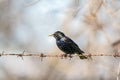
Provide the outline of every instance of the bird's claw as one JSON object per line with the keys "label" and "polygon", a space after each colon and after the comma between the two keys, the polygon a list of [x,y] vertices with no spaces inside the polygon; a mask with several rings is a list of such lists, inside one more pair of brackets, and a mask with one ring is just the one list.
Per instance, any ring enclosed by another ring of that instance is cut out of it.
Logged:
{"label": "bird's claw", "polygon": [[71,54],[67,55],[69,54],[62,54],[61,56],[62,60],[63,58],[67,59],[65,58],[69,57],[71,61],[72,55]]}
{"label": "bird's claw", "polygon": [[62,54],[61,56],[62,60],[63,58],[67,58],[67,54]]}

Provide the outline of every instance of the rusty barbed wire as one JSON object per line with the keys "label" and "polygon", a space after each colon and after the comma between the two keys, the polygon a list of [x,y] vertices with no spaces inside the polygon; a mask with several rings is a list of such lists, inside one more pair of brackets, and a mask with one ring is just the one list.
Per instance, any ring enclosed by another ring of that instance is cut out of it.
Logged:
{"label": "rusty barbed wire", "polygon": [[[14,56],[21,57],[23,60],[23,56],[34,56],[38,57],[36,56],[40,57],[41,61],[42,61],[44,57],[61,57],[61,58],[65,57],[69,57],[71,56],[67,56],[63,54],[51,54],[47,53],[49,54],[45,53],[32,53],[34,52],[30,53],[31,52],[25,53],[25,49],[22,53],[7,53],[4,51],[3,50],[0,54],[0,57],[5,56]],[[119,53],[107,54],[103,53],[105,54],[101,53],[103,54],[92,54],[88,53],[90,54],[86,53],[82,55],[90,57],[95,56],[109,56],[116,57],[120,57],[120,54]],[[70,57],[76,57],[79,55],[73,55]],[[79,56],[81,56],[80,54]]]}

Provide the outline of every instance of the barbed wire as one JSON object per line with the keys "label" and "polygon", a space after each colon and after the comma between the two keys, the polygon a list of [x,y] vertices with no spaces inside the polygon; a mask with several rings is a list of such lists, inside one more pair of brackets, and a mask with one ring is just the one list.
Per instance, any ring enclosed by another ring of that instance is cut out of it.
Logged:
{"label": "barbed wire", "polygon": [[[28,56],[32,56],[45,57],[76,57],[77,55],[66,56],[65,54],[51,54],[47,53],[49,54],[45,53],[36,53],[30,52],[32,53],[28,52],[26,54],[24,50],[22,53],[7,53],[4,51],[3,50],[0,54],[0,58],[2,56],[15,56],[19,57]],[[84,53],[86,54],[80,55],[79,56],[83,56],[83,55],[86,56],[90,57],[95,56],[109,56],[116,57],[120,57],[120,54],[119,53],[107,54],[103,53],[105,54],[101,53],[103,54],[96,54]]]}

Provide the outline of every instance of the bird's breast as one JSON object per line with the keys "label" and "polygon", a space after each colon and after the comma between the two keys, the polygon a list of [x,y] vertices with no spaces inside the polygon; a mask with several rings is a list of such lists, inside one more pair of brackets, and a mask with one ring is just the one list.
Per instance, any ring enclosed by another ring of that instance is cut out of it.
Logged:
{"label": "bird's breast", "polygon": [[74,53],[74,49],[68,44],[62,40],[58,40],[60,41],[57,41],[57,44],[58,48],[66,53]]}
{"label": "bird's breast", "polygon": [[61,40],[60,40],[56,42],[58,46],[65,46],[65,42]]}
{"label": "bird's breast", "polygon": [[61,49],[66,47],[67,46],[65,42],[61,40],[57,41],[56,42],[57,46]]}

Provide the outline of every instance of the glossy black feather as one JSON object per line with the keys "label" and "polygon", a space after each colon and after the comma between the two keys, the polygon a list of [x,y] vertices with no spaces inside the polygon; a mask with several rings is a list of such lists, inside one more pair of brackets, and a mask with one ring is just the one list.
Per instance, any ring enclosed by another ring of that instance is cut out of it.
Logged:
{"label": "glossy black feather", "polygon": [[[71,54],[69,55],[74,54],[76,54],[74,53],[81,55],[84,53],[81,49],[80,51],[80,49],[76,43],[72,40],[63,34],[62,32],[58,31],[53,34],[56,40],[56,45],[57,43],[58,48],[67,54]],[[87,57],[85,56],[78,56],[82,59],[87,59]]]}
{"label": "glossy black feather", "polygon": [[81,54],[84,53],[84,52],[80,50],[76,43],[69,38],[68,37],[64,37],[64,39],[61,38],[60,40],[56,40],[56,43],[60,50],[61,50],[67,54],[73,54],[77,53]]}

